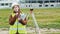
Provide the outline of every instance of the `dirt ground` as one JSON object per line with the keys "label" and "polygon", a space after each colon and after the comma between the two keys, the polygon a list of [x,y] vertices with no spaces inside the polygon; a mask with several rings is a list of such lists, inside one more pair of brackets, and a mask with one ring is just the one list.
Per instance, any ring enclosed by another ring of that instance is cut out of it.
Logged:
{"label": "dirt ground", "polygon": [[[44,29],[40,29],[41,34],[44,34],[48,32],[49,33],[53,33],[51,32],[55,33],[58,32],[59,34],[60,30],[60,29],[56,29],[50,28],[52,29],[42,28]],[[0,34],[8,34],[8,29],[6,28],[1,28],[0,30]],[[27,32],[31,34],[34,33],[35,33],[35,28],[27,28]]]}
{"label": "dirt ground", "polygon": [[0,34],[8,34],[8,31],[0,31]]}

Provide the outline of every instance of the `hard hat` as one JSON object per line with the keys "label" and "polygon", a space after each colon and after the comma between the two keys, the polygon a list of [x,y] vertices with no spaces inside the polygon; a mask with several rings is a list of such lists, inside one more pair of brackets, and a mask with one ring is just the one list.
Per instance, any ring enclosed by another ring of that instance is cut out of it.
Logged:
{"label": "hard hat", "polygon": [[17,2],[12,3],[12,4],[11,8],[12,7],[16,5],[20,6],[19,5]]}

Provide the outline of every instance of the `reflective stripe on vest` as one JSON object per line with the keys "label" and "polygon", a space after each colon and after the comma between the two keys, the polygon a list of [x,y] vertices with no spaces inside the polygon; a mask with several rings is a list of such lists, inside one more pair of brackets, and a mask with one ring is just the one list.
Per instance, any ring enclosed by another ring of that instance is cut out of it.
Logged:
{"label": "reflective stripe on vest", "polygon": [[[18,28],[18,30],[27,30],[24,28]],[[17,28],[10,28],[10,30],[17,30]]]}
{"label": "reflective stripe on vest", "polygon": [[[27,33],[26,30],[26,25],[23,25],[16,20],[16,21],[13,26],[12,24],[10,27],[9,34],[13,34],[17,32],[17,22],[18,24],[18,32],[21,33],[27,34],[25,33]],[[12,14],[13,18],[15,14]]]}

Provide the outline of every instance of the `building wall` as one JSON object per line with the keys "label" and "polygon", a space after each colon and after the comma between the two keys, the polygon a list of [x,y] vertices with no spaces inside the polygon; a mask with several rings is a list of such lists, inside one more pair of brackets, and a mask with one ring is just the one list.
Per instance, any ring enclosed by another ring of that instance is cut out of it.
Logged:
{"label": "building wall", "polygon": [[60,8],[60,3],[46,3],[42,4],[38,3],[24,3],[23,5],[22,3],[20,7],[23,8]]}
{"label": "building wall", "polygon": [[0,0],[0,8],[11,8],[12,2],[13,1],[7,0]]}
{"label": "building wall", "polygon": [[60,0],[24,0],[19,2],[21,3],[21,8],[60,8]]}
{"label": "building wall", "polygon": [[[60,0],[18,0],[18,4],[19,3],[21,8],[60,8]],[[0,0],[0,8],[11,8],[12,3],[16,0]]]}

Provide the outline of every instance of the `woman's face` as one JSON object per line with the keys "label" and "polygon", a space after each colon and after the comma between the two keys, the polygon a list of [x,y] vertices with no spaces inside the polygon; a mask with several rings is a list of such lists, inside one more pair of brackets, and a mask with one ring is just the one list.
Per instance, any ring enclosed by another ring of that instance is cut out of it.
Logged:
{"label": "woman's face", "polygon": [[13,9],[16,13],[17,12],[19,11],[19,6],[15,5]]}

